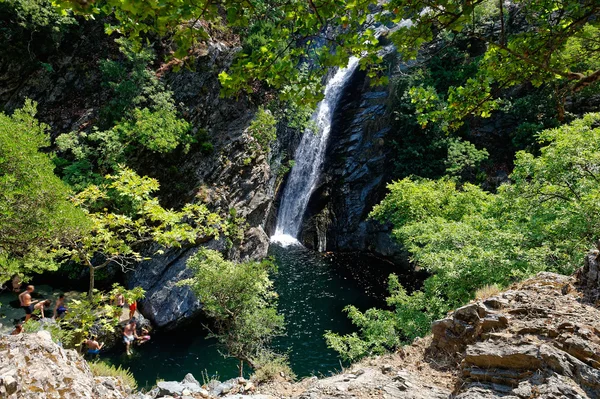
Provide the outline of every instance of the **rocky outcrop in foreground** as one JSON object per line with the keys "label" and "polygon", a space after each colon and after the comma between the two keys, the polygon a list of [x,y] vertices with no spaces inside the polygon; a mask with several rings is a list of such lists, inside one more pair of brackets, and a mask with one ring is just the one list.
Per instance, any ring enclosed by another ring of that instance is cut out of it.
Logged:
{"label": "rocky outcrop in foreground", "polygon": [[130,388],[123,385],[120,380],[112,377],[94,377],[86,361],[75,350],[66,350],[52,342],[49,332],[41,331],[34,334],[22,334],[14,336],[7,336],[0,338],[0,399],[15,399],[19,398],[36,399],[56,398],[67,399],[90,399],[94,398],[113,399],[124,399],[130,394]]}

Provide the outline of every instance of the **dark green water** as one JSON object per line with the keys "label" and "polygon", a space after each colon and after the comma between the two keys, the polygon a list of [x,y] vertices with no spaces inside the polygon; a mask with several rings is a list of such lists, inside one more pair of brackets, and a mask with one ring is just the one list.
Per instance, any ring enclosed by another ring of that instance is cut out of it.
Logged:
{"label": "dark green water", "polygon": [[[382,299],[385,295],[385,280],[390,271],[389,266],[371,258],[335,255],[324,256],[301,247],[282,248],[272,245],[270,252],[278,266],[278,273],[273,276],[275,288],[279,295],[279,309],[286,317],[287,335],[276,340],[274,344],[279,351],[288,353],[293,370],[300,377],[312,375],[325,375],[340,369],[340,363],[336,353],[327,348],[323,335],[327,329],[346,334],[355,330],[342,311],[346,305],[352,304],[364,310],[370,307],[384,305]],[[201,381],[201,374],[218,375],[221,380],[237,376],[237,360],[223,358],[219,353],[213,340],[206,340],[202,325],[192,325],[175,332],[156,333],[148,343],[137,348],[135,354],[130,357],[119,353],[101,355],[104,360],[130,368],[141,387],[153,385],[157,378],[167,380],[181,380],[189,371]]]}

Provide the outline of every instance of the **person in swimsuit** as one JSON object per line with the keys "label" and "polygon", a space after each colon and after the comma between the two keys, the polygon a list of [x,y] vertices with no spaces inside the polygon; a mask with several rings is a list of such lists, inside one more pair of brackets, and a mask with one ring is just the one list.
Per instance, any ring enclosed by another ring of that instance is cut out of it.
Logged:
{"label": "person in swimsuit", "polygon": [[120,294],[117,294],[114,300],[115,306],[120,307],[122,307],[121,308],[125,306],[125,300],[123,294],[119,293]]}
{"label": "person in swimsuit", "polygon": [[34,310],[40,310],[42,319],[43,318],[45,318],[45,316],[44,309],[48,308],[51,304],[51,300],[47,299],[34,305]]}
{"label": "person in swimsuit", "polygon": [[137,303],[138,302],[134,301],[130,304],[129,309],[129,318],[132,319],[134,318],[135,312],[137,308]]}
{"label": "person in swimsuit", "polygon": [[33,305],[37,300],[32,301],[31,295],[34,291],[34,285],[28,285],[25,291],[19,295],[20,306],[24,309],[26,314],[25,321],[26,323],[30,319],[33,311]]}
{"label": "person in swimsuit", "polygon": [[137,337],[138,343],[140,345],[147,342],[151,339],[151,337],[147,328],[142,328],[142,335]]}
{"label": "person in swimsuit", "polygon": [[104,344],[105,343],[98,343],[95,336],[93,336],[89,338],[91,339],[86,340],[85,343],[87,347],[87,353],[93,355],[98,355]]}
{"label": "person in swimsuit", "polygon": [[136,338],[140,338],[137,336],[136,329],[136,324],[135,320],[131,320],[124,328],[123,333],[123,340],[126,346],[126,352],[129,356],[131,353],[131,345]]}
{"label": "person in swimsuit", "polygon": [[55,306],[53,315],[53,319],[60,318],[67,312],[67,308],[65,306],[65,296],[64,294],[60,294]]}

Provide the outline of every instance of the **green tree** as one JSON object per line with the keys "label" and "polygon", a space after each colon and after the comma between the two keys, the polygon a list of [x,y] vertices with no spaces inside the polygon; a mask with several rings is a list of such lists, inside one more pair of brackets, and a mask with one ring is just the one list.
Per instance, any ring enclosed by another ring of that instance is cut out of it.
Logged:
{"label": "green tree", "polygon": [[133,48],[132,43],[124,38],[115,39],[122,55],[120,60],[104,60],[99,64],[104,77],[103,85],[107,87],[111,94],[109,101],[100,111],[99,128],[95,126],[90,131],[74,132],[59,135],[56,140],[60,156],[56,162],[65,181],[79,191],[89,184],[101,184],[103,175],[117,171],[120,164],[132,165],[136,156],[143,152],[158,153],[168,153],[180,146],[189,146],[194,140],[189,133],[190,124],[178,116],[178,111],[172,94],[149,67],[154,57],[153,52],[145,47],[137,51]]}
{"label": "green tree", "polygon": [[180,284],[189,286],[202,302],[204,312],[212,319],[214,326],[211,336],[215,337],[226,348],[228,355],[240,359],[240,376],[242,376],[244,361],[255,369],[261,367],[261,359],[268,359],[272,360],[272,356],[264,356],[269,352],[268,345],[274,337],[282,334],[284,323],[283,316],[277,313],[275,301],[277,296],[272,288],[273,284],[268,273],[274,270],[274,264],[267,260],[259,262],[249,261],[238,264],[225,260],[220,252],[201,248],[198,253],[189,259],[187,265],[194,273],[193,278],[180,282]]}
{"label": "green tree", "polygon": [[140,252],[143,244],[153,242],[165,247],[180,246],[186,243],[196,243],[219,235],[224,228],[223,220],[218,214],[211,212],[203,204],[187,204],[178,211],[163,208],[153,194],[159,189],[159,183],[154,179],[140,176],[130,169],[124,168],[113,176],[109,175],[105,177],[106,182],[101,185],[91,185],[73,197],[73,201],[85,213],[91,224],[91,233],[64,239],[57,251],[57,256],[67,258],[89,269],[89,286],[88,297],[93,298],[95,272],[112,264],[120,265],[125,271],[144,258]]}
{"label": "green tree", "polygon": [[[240,53],[230,70],[219,75],[225,93],[254,92],[257,80],[297,101],[314,101],[319,99],[319,77],[330,66],[346,66],[350,55],[361,56],[361,64],[376,84],[385,81],[385,76],[378,75],[382,64],[375,25],[395,23],[400,26],[389,36],[404,59],[415,58],[424,44],[436,39],[449,40],[459,36],[484,43],[486,51],[475,76],[439,95],[425,86],[413,90],[414,99],[422,113],[422,123],[434,120],[444,121],[448,128],[456,128],[464,117],[472,114],[487,116],[498,106],[494,93],[497,89],[531,81],[536,87],[547,82],[555,82],[559,96],[580,90],[600,80],[600,62],[598,46],[600,4],[595,0],[516,0],[511,4],[526,23],[525,27],[513,27],[506,4],[492,0],[393,0],[383,3],[374,0],[341,2],[335,0],[278,2],[267,0],[250,3],[227,0],[218,4],[209,1],[187,2],[168,0],[159,3],[141,2],[61,0],[62,7],[87,15],[102,14],[113,15],[117,23],[107,31],[124,33],[140,44],[148,33],[171,37],[176,46],[175,57],[184,58],[196,43],[207,40],[210,36],[204,25],[195,23],[201,19],[211,24],[222,24],[242,37],[248,37],[247,48]],[[315,75],[302,75],[298,67],[307,55],[316,61]]]}
{"label": "green tree", "polygon": [[71,190],[53,172],[54,167],[49,156],[41,151],[50,145],[48,127],[35,119],[36,105],[33,101],[27,100],[23,108],[16,111],[10,116],[0,112],[0,280],[7,280],[13,273],[26,274],[56,269],[57,265],[53,262],[50,247],[57,243],[87,234],[89,225],[83,212],[75,207],[69,200]]}
{"label": "green tree", "polygon": [[487,285],[504,286],[542,271],[570,273],[582,264],[583,254],[597,240],[600,229],[600,174],[600,114],[590,114],[568,125],[543,131],[538,137],[543,146],[538,157],[523,151],[517,154],[510,183],[501,186],[495,195],[469,183],[459,186],[448,178],[437,180],[414,180],[407,178],[388,185],[390,192],[382,202],[375,207],[371,215],[381,222],[392,223],[392,235],[407,249],[413,262],[431,273],[421,290],[409,294],[392,278],[388,303],[394,310],[369,310],[364,313],[349,307],[349,317],[361,328],[361,333],[342,337],[328,332],[328,343],[348,358],[355,358],[393,348],[402,340],[408,340],[428,332],[431,321],[474,298],[476,290]]}

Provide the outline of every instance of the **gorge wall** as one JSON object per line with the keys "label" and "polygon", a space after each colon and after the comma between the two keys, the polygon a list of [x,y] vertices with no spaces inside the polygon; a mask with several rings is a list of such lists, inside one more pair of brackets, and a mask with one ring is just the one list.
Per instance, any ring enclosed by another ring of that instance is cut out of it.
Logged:
{"label": "gorge wall", "polygon": [[[282,160],[295,152],[301,133],[282,124],[278,125],[277,140],[269,154],[256,157],[247,163],[249,138],[247,129],[257,109],[256,100],[241,96],[237,98],[221,98],[217,74],[228,67],[237,51],[235,39],[216,37],[193,55],[190,69],[173,72],[169,65],[157,61],[152,67],[171,90],[182,114],[192,125],[192,133],[206,137],[212,147],[209,151],[194,144],[189,152],[178,150],[170,154],[136,155],[135,161],[141,173],[157,178],[161,184],[161,199],[166,205],[176,207],[191,201],[203,201],[213,208],[232,211],[245,220],[243,240],[229,242],[225,237],[202,244],[223,251],[233,260],[258,259],[266,255],[278,205],[278,195],[286,181],[278,172]],[[363,72],[357,70],[352,77],[336,110],[326,157],[325,171],[309,205],[301,239],[307,246],[320,250],[372,252],[398,262],[405,260],[402,251],[390,238],[387,228],[367,219],[370,209],[384,197],[386,184],[391,178],[389,172],[390,130],[385,127],[391,112],[387,106],[389,91],[387,87],[371,88]],[[28,54],[17,53],[18,46],[0,55],[0,108],[9,112],[21,106],[26,97],[38,102],[38,118],[49,125],[52,137],[71,131],[89,131],[98,119],[101,109],[111,97],[98,66],[102,59],[119,59],[118,45],[104,33],[101,24],[90,21],[79,21],[78,25],[68,30],[55,42],[36,33],[37,43]],[[128,286],[143,286],[147,293],[139,309],[159,327],[173,327],[183,320],[197,314],[200,304],[188,288],[175,286],[178,281],[189,276],[184,263],[196,250],[189,247],[165,252],[141,264],[125,276]],[[148,248],[148,254],[154,254],[158,248]]]}

